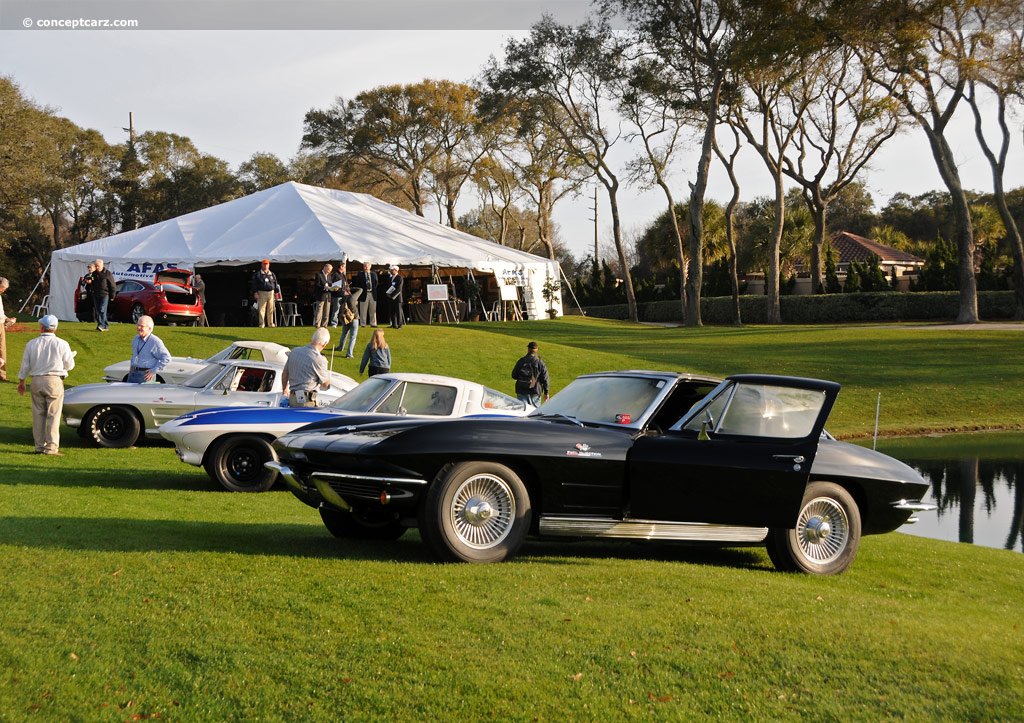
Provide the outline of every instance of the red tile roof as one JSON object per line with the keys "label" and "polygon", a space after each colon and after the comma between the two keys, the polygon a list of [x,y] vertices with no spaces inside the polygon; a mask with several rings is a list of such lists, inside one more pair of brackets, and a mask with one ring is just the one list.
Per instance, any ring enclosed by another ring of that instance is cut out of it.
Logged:
{"label": "red tile roof", "polygon": [[848,263],[852,261],[868,262],[874,257],[878,257],[880,265],[892,264],[907,265],[920,265],[924,263],[924,259],[909,253],[877,242],[867,238],[843,231],[833,235],[831,243],[838,256],[838,263]]}

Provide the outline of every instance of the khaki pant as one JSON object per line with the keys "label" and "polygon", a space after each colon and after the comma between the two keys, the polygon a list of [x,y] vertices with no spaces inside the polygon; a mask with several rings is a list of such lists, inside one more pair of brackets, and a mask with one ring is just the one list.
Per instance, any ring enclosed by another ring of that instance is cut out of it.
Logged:
{"label": "khaki pant", "polygon": [[329,325],[330,319],[331,302],[328,300],[326,301],[317,301],[314,306],[314,326],[319,327],[325,327]]}
{"label": "khaki pant", "polygon": [[6,343],[6,332],[3,324],[0,322],[0,380],[6,380],[7,378],[6,362],[7,358]]}
{"label": "khaki pant", "polygon": [[34,445],[36,453],[51,453],[59,450],[59,430],[64,394],[63,379],[59,376],[40,376],[31,378],[31,389]]}
{"label": "khaki pant", "polygon": [[315,390],[311,392],[299,391],[293,391],[289,393],[289,407],[317,407],[316,392]]}
{"label": "khaki pant", "polygon": [[262,328],[266,326],[272,327],[276,327],[275,310],[275,292],[271,291],[258,291],[258,307],[259,327]]}

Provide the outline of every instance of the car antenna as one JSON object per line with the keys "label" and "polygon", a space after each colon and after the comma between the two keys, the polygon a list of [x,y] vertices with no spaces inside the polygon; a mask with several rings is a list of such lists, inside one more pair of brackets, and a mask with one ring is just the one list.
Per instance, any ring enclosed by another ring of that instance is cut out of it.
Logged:
{"label": "car antenna", "polygon": [[880,411],[880,402],[881,394],[879,391],[878,398],[876,408],[876,415],[874,431],[873,444],[872,449],[876,451],[877,441],[878,427]]}

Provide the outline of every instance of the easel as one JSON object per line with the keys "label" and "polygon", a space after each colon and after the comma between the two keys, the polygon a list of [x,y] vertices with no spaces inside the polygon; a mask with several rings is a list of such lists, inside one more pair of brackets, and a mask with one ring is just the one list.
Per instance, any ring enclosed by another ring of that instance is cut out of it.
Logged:
{"label": "easel", "polygon": [[517,286],[509,284],[504,284],[499,287],[499,294],[502,306],[501,315],[501,320],[523,321],[523,315],[519,300],[519,292]]}
{"label": "easel", "polygon": [[[430,310],[428,319],[428,323],[432,323],[433,319],[433,313],[435,304],[439,304],[444,315],[444,323],[459,323],[458,314],[449,296],[447,300],[438,302],[430,301]],[[432,267],[432,275],[431,280],[432,284],[441,285],[445,285],[435,267]],[[454,289],[454,283],[450,275],[449,278],[450,289]]]}

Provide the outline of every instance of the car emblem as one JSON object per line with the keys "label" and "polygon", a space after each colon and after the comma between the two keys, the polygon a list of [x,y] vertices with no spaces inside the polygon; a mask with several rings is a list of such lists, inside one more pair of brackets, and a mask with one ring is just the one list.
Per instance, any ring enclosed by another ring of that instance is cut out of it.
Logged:
{"label": "car emblem", "polygon": [[631,423],[631,414],[617,414],[615,418],[616,423],[627,424]]}
{"label": "car emblem", "polygon": [[592,452],[590,446],[584,443],[577,443],[574,450],[566,450],[566,455],[573,457],[600,457],[603,455],[599,452]]}

